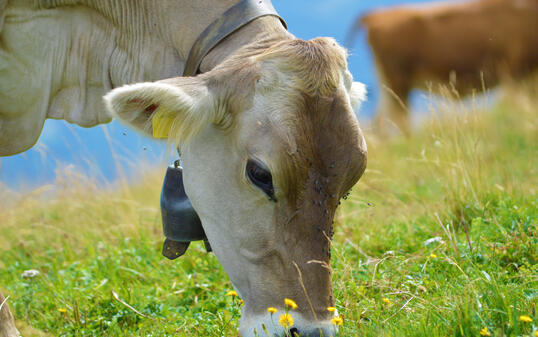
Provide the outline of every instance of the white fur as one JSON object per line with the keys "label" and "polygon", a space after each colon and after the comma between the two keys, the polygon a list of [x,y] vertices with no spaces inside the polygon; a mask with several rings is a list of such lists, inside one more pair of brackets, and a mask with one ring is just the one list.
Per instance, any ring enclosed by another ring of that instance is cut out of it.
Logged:
{"label": "white fur", "polygon": [[353,82],[349,91],[351,105],[356,115],[358,115],[362,102],[366,101],[367,91],[366,87],[363,83],[359,82]]}

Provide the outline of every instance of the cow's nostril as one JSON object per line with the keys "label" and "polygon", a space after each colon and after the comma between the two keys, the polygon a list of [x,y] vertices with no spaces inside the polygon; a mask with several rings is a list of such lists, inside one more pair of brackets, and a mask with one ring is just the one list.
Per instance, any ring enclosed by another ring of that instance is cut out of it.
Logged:
{"label": "cow's nostril", "polygon": [[299,333],[298,329],[294,327],[295,328],[292,328],[290,329],[291,337],[299,337]]}

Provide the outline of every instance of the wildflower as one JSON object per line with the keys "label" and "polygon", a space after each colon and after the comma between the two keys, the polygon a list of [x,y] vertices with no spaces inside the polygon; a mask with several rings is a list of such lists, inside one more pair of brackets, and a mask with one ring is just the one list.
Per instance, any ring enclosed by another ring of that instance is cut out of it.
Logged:
{"label": "wildflower", "polygon": [[290,299],[286,298],[284,299],[285,305],[286,305],[290,307],[292,308],[290,309],[296,309],[298,307],[295,301],[294,301]]}
{"label": "wildflower", "polygon": [[491,335],[488,330],[487,327],[485,327],[480,330],[480,335],[483,336],[491,336]]}
{"label": "wildflower", "polygon": [[58,308],[58,310],[57,308],[58,312],[62,313],[66,313],[67,311],[67,309],[63,308]]}
{"label": "wildflower", "polygon": [[336,316],[331,319],[331,323],[334,325],[339,325],[339,326],[343,325],[343,318],[339,316]]}
{"label": "wildflower", "polygon": [[534,337],[538,337],[538,330],[534,331],[533,335]]}
{"label": "wildflower", "polygon": [[531,317],[527,315],[522,315],[520,316],[519,317],[519,321],[526,322],[524,323],[529,323],[533,321]]}
{"label": "wildflower", "polygon": [[327,307],[327,311],[331,312],[331,313],[336,311],[336,308],[334,307]]}
{"label": "wildflower", "polygon": [[290,314],[286,313],[283,313],[279,318],[279,324],[286,329],[291,327],[294,323],[294,319],[293,318]]}
{"label": "wildflower", "polygon": [[382,298],[382,300],[385,304],[390,305],[391,303],[390,299],[386,298]]}
{"label": "wildflower", "polygon": [[430,258],[437,258],[438,256],[436,254],[432,253],[431,255],[430,253]]}
{"label": "wildflower", "polygon": [[242,299],[240,299],[239,302],[240,305],[244,305],[244,300]]}
{"label": "wildflower", "polygon": [[232,290],[231,290],[227,292],[226,295],[226,296],[237,297],[238,295],[236,291]]}
{"label": "wildflower", "polygon": [[21,274],[22,279],[23,278],[34,278],[40,274],[40,272],[38,270],[34,269],[30,269],[25,271]]}
{"label": "wildflower", "polygon": [[268,312],[272,314],[276,313],[278,310],[276,308],[272,307],[268,307],[267,309],[267,313]]}

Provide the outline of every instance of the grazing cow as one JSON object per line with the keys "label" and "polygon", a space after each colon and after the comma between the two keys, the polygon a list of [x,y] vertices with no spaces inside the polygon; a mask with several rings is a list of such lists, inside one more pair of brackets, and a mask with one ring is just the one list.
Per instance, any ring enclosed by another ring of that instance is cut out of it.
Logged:
{"label": "grazing cow", "polygon": [[0,337],[21,337],[15,325],[14,319],[11,313],[8,305],[6,300],[0,292]]}
{"label": "grazing cow", "polygon": [[[347,68],[346,53],[333,39],[320,37],[306,42],[289,34],[276,15],[258,15],[222,39],[211,38],[236,20],[244,18],[242,6],[271,6],[267,1],[254,0],[232,1],[130,1],[128,7],[111,0],[38,0],[9,3],[4,10],[0,51],[0,152],[5,155],[25,150],[36,141],[45,118],[62,118],[86,127],[108,121],[112,114],[153,137],[167,137],[178,144],[182,155],[184,187],[215,253],[245,303],[239,331],[244,336],[262,335],[264,327],[273,335],[282,335],[283,329],[272,321],[266,309],[271,306],[284,312],[284,298],[294,299],[299,307],[291,313],[295,322],[290,331],[306,336],[329,336],[335,333],[327,307],[334,305],[331,282],[330,241],[334,216],[340,198],[358,181],[366,167],[366,145],[353,109],[365,98],[364,85],[353,81]],[[101,110],[100,96],[108,89],[138,81],[151,81],[119,87],[106,95],[105,104],[111,115]],[[185,69],[198,76],[177,77]],[[192,53],[199,54],[198,62],[190,63]],[[201,52],[213,40],[212,46]]]}
{"label": "grazing cow", "polygon": [[354,30],[363,26],[367,28],[369,43],[373,51],[380,82],[386,88],[382,88],[377,118],[378,124],[383,132],[383,120],[387,118],[398,125],[406,134],[409,130],[407,109],[408,95],[413,88],[438,89],[430,83],[451,85],[463,96],[486,87],[496,86],[503,78],[519,78],[536,69],[538,65],[538,0],[477,0],[473,1],[446,2],[435,4],[411,5],[375,11],[362,17]]}

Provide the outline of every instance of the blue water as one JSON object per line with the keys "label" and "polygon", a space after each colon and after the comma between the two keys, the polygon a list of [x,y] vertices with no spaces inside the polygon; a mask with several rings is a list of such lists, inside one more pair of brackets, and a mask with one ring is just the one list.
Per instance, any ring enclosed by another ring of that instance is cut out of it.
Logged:
{"label": "blue water", "polygon": [[[20,190],[28,190],[54,181],[58,172],[62,172],[66,168],[83,172],[102,183],[115,181],[121,173],[129,176],[139,171],[139,167],[148,163],[156,166],[160,165],[164,168],[170,157],[165,144],[142,136],[117,121],[101,126],[87,129],[61,121],[47,120],[38,143],[31,149],[19,155],[0,158],[0,189],[4,185],[11,189]],[[308,39],[320,36],[331,36],[343,43],[349,28],[359,15],[376,8],[405,3],[431,2],[431,0],[414,1],[388,0],[273,0],[273,4],[282,17],[286,20],[290,31],[299,38]],[[368,88],[368,101],[363,105],[361,117],[368,117],[373,114],[378,95],[378,86],[371,54],[366,43],[364,31],[356,40],[349,59],[349,67],[355,79],[366,84]]]}

